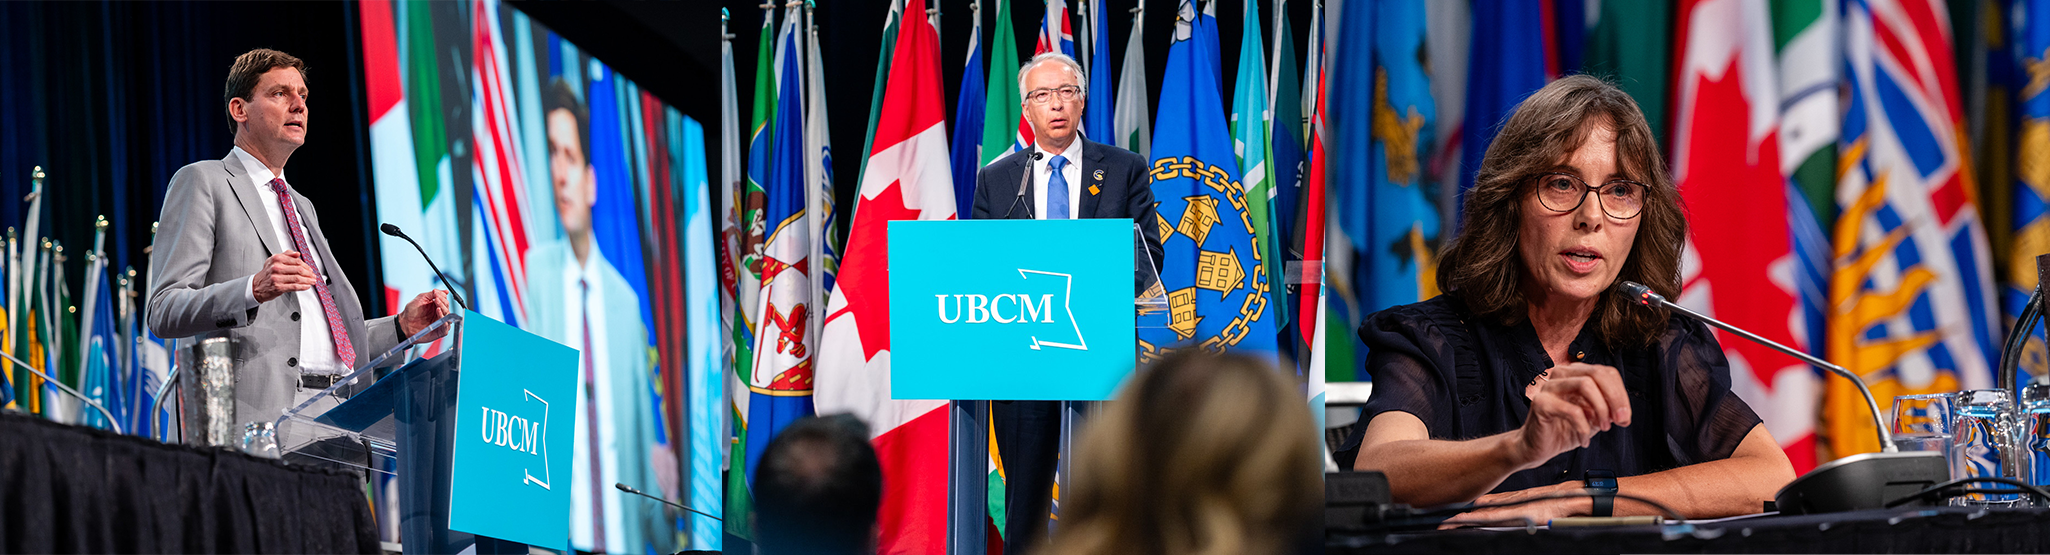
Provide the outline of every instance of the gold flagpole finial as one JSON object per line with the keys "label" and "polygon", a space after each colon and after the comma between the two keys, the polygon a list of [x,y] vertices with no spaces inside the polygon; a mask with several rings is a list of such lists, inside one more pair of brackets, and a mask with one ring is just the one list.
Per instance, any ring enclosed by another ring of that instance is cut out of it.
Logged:
{"label": "gold flagpole finial", "polygon": [[101,230],[108,228],[110,224],[104,215],[99,215],[96,219],[95,228]]}

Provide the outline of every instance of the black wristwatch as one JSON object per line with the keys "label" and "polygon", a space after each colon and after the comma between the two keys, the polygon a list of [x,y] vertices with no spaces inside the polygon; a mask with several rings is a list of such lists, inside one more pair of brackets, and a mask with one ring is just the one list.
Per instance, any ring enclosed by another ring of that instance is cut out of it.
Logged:
{"label": "black wristwatch", "polygon": [[1593,503],[1591,516],[1598,517],[1612,517],[1614,497],[1618,491],[1618,483],[1615,475],[1611,470],[1597,470],[1585,471],[1585,492],[1591,495]]}

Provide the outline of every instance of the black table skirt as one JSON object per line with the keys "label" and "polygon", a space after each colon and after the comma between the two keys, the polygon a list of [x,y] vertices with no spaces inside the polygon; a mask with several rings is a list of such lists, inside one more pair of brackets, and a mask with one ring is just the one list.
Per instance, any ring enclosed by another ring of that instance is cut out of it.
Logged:
{"label": "black table skirt", "polygon": [[1653,526],[1540,530],[1536,533],[1462,530],[1393,535],[1335,535],[1328,540],[1326,553],[1883,553],[2050,553],[2050,509],[1980,509],[1945,507],[1928,509],[1881,510],[1815,515],[1758,518],[1697,526],[1698,534],[1667,534]]}
{"label": "black table skirt", "polygon": [[13,413],[0,413],[0,553],[380,553],[380,544],[359,476],[256,458],[225,449],[167,445],[153,440],[57,423]]}

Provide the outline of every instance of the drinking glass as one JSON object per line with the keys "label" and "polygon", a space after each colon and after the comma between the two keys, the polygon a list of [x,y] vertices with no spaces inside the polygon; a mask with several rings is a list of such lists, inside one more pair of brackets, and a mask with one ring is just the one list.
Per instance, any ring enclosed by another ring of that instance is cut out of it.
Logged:
{"label": "drinking glass", "polygon": [[[2017,477],[2016,465],[2011,462],[2018,452],[2014,439],[2016,415],[2011,393],[2002,389],[1963,390],[1957,394],[1951,463],[1953,478],[1980,477]],[[1995,506],[2013,506],[2021,500],[2021,496],[2009,494],[1969,494],[1959,498],[1962,505]],[[2012,486],[1989,482],[1964,483],[1967,488],[1996,489],[2012,489]]]}
{"label": "drinking glass", "polygon": [[1940,394],[1903,395],[1895,398],[1891,431],[1896,448],[1903,452],[1926,451],[1942,453],[1948,456],[1953,435],[1953,418],[1952,403],[1954,394]]}
{"label": "drinking glass", "polygon": [[[2020,448],[2017,452],[2018,472],[2020,479],[2032,485],[2050,487],[2050,384],[2039,383],[2026,386],[2023,391],[2021,402],[2021,411],[2016,423],[2016,438]],[[2050,507],[2050,499],[2034,499],[2034,505],[2038,507]]]}

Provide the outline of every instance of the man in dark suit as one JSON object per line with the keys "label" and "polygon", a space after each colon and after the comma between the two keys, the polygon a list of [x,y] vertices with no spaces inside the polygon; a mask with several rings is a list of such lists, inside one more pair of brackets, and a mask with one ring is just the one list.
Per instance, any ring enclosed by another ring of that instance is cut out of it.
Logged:
{"label": "man in dark suit", "polygon": [[[1136,220],[1144,236],[1144,245],[1134,245],[1136,260],[1142,250],[1155,269],[1161,266],[1162,251],[1153,218],[1155,202],[1151,191],[1147,162],[1137,153],[1078,137],[1077,129],[1088,98],[1081,66],[1072,58],[1055,52],[1037,55],[1020,69],[1019,79],[1024,115],[1031,124],[1035,145],[995,161],[979,171],[971,219],[1062,219],[1107,218]],[[1023,554],[1045,533],[1057,455],[1060,424],[1059,403],[1048,401],[994,401],[992,406],[996,440],[1006,473],[1005,554]]]}

